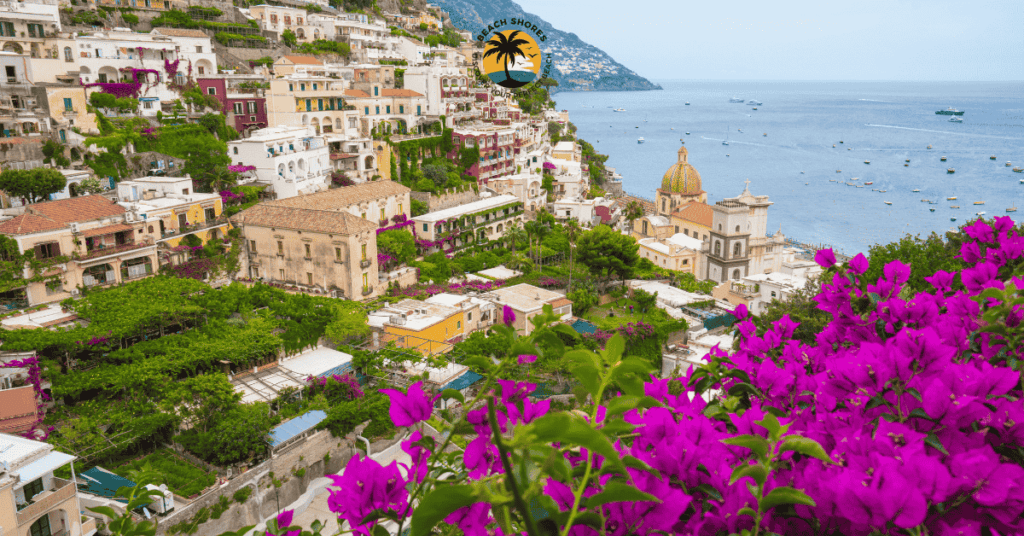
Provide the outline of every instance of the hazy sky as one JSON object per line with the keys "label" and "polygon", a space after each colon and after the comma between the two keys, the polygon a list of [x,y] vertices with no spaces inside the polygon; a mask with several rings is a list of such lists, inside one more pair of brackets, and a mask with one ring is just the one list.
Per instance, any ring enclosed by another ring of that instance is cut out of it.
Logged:
{"label": "hazy sky", "polygon": [[580,38],[603,49],[621,63],[648,78],[832,80],[1024,80],[1024,0],[783,0],[779,1],[751,0],[678,1],[670,0],[588,0],[516,0],[526,12],[538,14],[559,29],[577,34]]}

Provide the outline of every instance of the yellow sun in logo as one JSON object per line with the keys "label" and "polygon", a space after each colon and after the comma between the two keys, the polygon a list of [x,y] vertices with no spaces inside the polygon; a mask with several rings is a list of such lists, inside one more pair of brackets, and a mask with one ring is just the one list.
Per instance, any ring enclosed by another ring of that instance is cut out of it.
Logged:
{"label": "yellow sun in logo", "polygon": [[539,77],[542,61],[542,53],[535,39],[527,33],[520,30],[509,30],[501,32],[496,32],[485,43],[482,65],[483,72],[495,83],[503,87],[510,89],[520,88],[534,81]]}

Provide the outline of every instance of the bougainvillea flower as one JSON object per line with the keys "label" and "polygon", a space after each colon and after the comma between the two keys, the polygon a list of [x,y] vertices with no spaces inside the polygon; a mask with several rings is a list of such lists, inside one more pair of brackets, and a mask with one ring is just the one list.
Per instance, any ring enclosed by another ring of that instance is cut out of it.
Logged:
{"label": "bougainvillea flower", "polygon": [[837,261],[834,253],[832,249],[822,249],[815,252],[814,261],[822,267],[826,269],[834,266]]}
{"label": "bougainvillea flower", "polygon": [[512,308],[508,305],[504,305],[502,311],[502,322],[507,326],[511,327],[516,320],[516,316]]}
{"label": "bougainvillea flower", "polygon": [[381,389],[380,392],[388,395],[391,403],[389,413],[394,425],[400,427],[413,425],[425,421],[430,417],[434,403],[440,395],[436,395],[429,399],[421,387],[424,382],[420,381],[409,386],[407,395],[393,389]]}

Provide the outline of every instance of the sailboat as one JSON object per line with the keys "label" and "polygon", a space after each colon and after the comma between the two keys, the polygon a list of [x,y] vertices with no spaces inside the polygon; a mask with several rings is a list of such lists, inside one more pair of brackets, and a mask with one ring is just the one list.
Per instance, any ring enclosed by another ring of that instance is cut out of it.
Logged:
{"label": "sailboat", "polygon": [[722,145],[724,145],[728,146],[729,144],[728,137],[729,127],[727,127],[727,133],[726,138],[727,139],[723,140]]}

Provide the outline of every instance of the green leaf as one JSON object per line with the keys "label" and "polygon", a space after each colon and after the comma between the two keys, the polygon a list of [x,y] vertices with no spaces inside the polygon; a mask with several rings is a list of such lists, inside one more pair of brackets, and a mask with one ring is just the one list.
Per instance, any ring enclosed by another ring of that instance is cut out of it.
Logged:
{"label": "green leaf", "polygon": [[765,428],[769,433],[769,437],[776,438],[780,437],[787,427],[782,426],[775,415],[769,413],[765,413],[761,421],[755,421],[755,423]]}
{"label": "green leaf", "polygon": [[741,515],[745,515],[749,516],[753,518],[756,518],[756,511],[748,507],[743,507],[737,512],[737,516]]}
{"label": "green leaf", "polygon": [[599,454],[605,458],[604,463],[622,469],[623,465],[618,453],[606,437],[589,423],[585,422],[582,418],[566,413],[547,414],[530,424],[528,433],[534,434],[537,442],[544,444],[549,444],[556,441],[566,444],[578,445],[586,448],[595,453]]}
{"label": "green leaf", "polygon": [[443,399],[455,399],[464,404],[465,404],[465,399],[462,393],[454,389],[446,389],[442,391],[441,395]]}
{"label": "green leaf", "polygon": [[472,356],[463,361],[463,364],[473,369],[481,370],[485,372],[490,370],[493,364],[489,359],[483,356]]}
{"label": "green leaf", "polygon": [[761,397],[762,395],[758,389],[752,385],[747,383],[737,383],[730,387],[727,393],[732,396],[737,396],[741,394],[745,394],[752,396]]}
{"label": "green leaf", "polygon": [[921,418],[932,421],[935,420],[929,416],[924,410],[923,408],[914,408],[909,415],[909,416]]}
{"label": "green leaf", "polygon": [[594,508],[608,503],[619,502],[661,502],[658,498],[652,495],[641,491],[630,485],[613,481],[607,483],[602,491],[586,499],[585,502],[587,508]]}
{"label": "green leaf", "polygon": [[373,536],[390,536],[390,534],[386,528],[382,525],[379,524],[374,526],[372,532]]}
{"label": "green leaf", "polygon": [[601,386],[598,369],[591,365],[583,364],[572,369],[573,376],[592,397],[596,397]]}
{"label": "green leaf", "polygon": [[926,437],[924,441],[927,445],[931,446],[945,455],[949,455],[948,451],[945,448],[934,433],[929,433]]}
{"label": "green leaf", "polygon": [[764,466],[758,462],[752,465],[738,465],[733,471],[729,482],[729,486],[733,484],[738,480],[745,477],[751,477],[759,486],[763,486],[768,476],[768,472]]}
{"label": "green leaf", "polygon": [[599,531],[603,529],[603,523],[601,518],[596,512],[583,512],[575,517],[573,521],[573,526],[580,525],[585,525]]}
{"label": "green leaf", "polygon": [[764,512],[778,505],[791,504],[800,504],[810,506],[816,506],[816,503],[802,491],[786,486],[773,489],[759,502],[759,511]]}
{"label": "green leaf", "polygon": [[709,484],[705,483],[697,486],[695,490],[701,491],[708,495],[708,497],[715,500],[722,501],[723,498],[720,492],[715,488]]}
{"label": "green leaf", "polygon": [[760,436],[752,435],[741,435],[739,436],[724,439],[720,440],[725,444],[743,447],[752,451],[758,458],[762,458],[771,450],[771,446],[766,439]]}
{"label": "green leaf", "polygon": [[1004,290],[995,288],[986,288],[979,296],[982,298],[989,298],[996,299],[1002,301],[1005,297]]}
{"label": "green leaf", "polygon": [[812,439],[796,435],[785,436],[783,443],[779,449],[780,453],[786,451],[794,451],[827,462],[833,462],[818,442]]}
{"label": "green leaf", "polygon": [[456,510],[481,501],[472,487],[467,485],[452,485],[450,486],[440,486],[434,489],[422,499],[415,509],[411,521],[411,536],[428,536],[434,527],[446,517]]}
{"label": "green leaf", "polygon": [[601,353],[605,363],[612,365],[620,361],[621,357],[625,350],[625,338],[620,334],[616,334],[606,342],[605,348]]}

